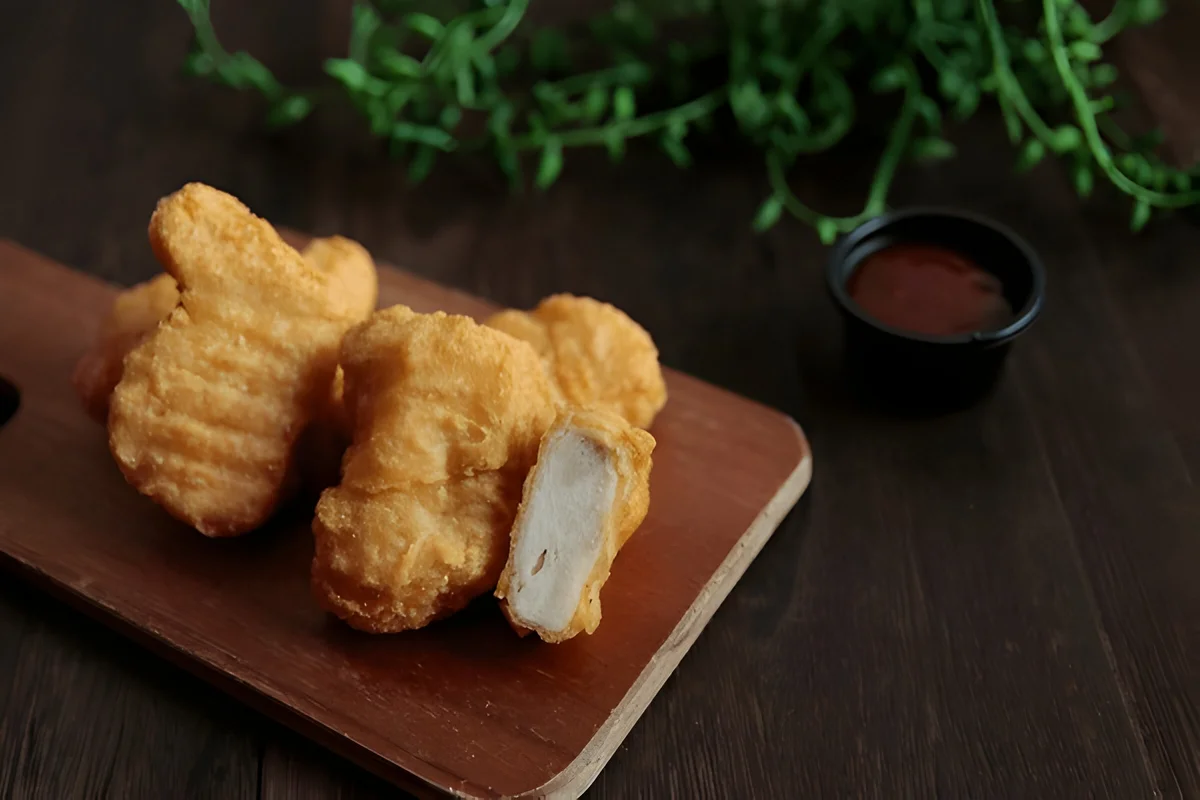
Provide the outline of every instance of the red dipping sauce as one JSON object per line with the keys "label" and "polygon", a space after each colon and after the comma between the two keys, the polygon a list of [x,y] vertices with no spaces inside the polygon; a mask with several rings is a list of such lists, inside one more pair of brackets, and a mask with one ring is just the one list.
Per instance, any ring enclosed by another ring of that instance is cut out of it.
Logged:
{"label": "red dipping sauce", "polygon": [[918,334],[948,336],[998,328],[1012,318],[1012,310],[1004,296],[1000,280],[952,250],[932,245],[902,244],[888,247],[870,256],[855,268],[847,284],[848,293],[866,314],[880,322],[898,329]]}

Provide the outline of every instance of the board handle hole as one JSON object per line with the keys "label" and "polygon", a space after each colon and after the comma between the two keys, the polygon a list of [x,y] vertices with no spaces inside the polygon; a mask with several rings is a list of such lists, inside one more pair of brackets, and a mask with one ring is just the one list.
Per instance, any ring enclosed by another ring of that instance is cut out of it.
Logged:
{"label": "board handle hole", "polygon": [[4,376],[0,374],[0,427],[4,426],[16,413],[20,404],[20,392],[16,386]]}

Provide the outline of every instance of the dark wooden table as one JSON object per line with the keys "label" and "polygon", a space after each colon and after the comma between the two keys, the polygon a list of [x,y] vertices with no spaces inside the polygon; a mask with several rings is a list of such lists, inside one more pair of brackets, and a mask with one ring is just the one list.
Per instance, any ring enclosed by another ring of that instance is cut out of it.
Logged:
{"label": "dark wooden table", "polygon": [[[592,790],[597,797],[1200,797],[1200,489],[1200,231],[1181,219],[1163,220],[1137,239],[1127,233],[1123,207],[1101,201],[1081,209],[1060,170],[1050,163],[1016,178],[993,119],[960,135],[961,158],[949,165],[903,171],[895,200],[954,204],[990,213],[1021,231],[1042,252],[1050,272],[1047,313],[1016,351],[998,396],[968,412],[923,422],[892,419],[859,408],[841,387],[837,319],[822,290],[823,250],[809,231],[790,222],[756,239],[747,224],[764,189],[758,168],[737,159],[679,173],[657,155],[636,153],[619,170],[583,157],[549,194],[511,198],[486,168],[448,167],[417,191],[404,188],[400,170],[357,141],[334,114],[276,139],[261,134],[254,99],[187,82],[176,71],[189,35],[183,16],[169,0],[0,4],[0,233],[84,270],[127,284],[155,271],[144,228],[155,199],[191,179],[231,190],[274,222],[319,233],[339,232],[361,239],[379,258],[510,305],[529,305],[550,291],[569,290],[610,299],[648,325],[667,363],[784,409],[805,425],[817,454],[814,484],[715,617]],[[0,581],[0,796],[20,798],[312,797],[389,795],[388,787],[28,588]],[[341,52],[345,3],[216,3],[230,44],[251,47],[286,78],[311,76],[319,55]],[[853,157],[824,162],[801,183],[827,207],[848,209],[861,192]],[[1151,106],[1180,105],[1168,86]]]}

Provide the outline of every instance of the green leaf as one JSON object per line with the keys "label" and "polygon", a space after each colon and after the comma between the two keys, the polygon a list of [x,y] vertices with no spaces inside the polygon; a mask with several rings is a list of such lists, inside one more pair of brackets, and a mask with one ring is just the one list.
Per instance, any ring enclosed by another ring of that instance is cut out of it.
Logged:
{"label": "green leaf", "polygon": [[1102,87],[1110,85],[1116,82],[1119,74],[1115,66],[1108,64],[1099,64],[1092,68],[1090,75],[1090,81],[1092,86],[1097,87]]}
{"label": "green leaf", "polygon": [[1154,168],[1150,182],[1153,188],[1157,191],[1162,192],[1166,191],[1171,180],[1171,173],[1167,167],[1159,165]]}
{"label": "green leaf", "polygon": [[1148,159],[1142,155],[1131,153],[1122,156],[1119,161],[1122,170],[1137,183],[1147,185],[1152,179],[1154,170]]}
{"label": "green leaf", "polygon": [[789,59],[777,53],[768,52],[762,55],[760,59],[763,68],[766,72],[783,81],[790,79],[793,74],[797,71],[797,63],[794,59]]}
{"label": "green leaf", "polygon": [[1160,0],[1132,0],[1131,20],[1138,25],[1145,25],[1155,21],[1162,17],[1166,10],[1165,3]]}
{"label": "green leaf", "polygon": [[1085,197],[1090,195],[1094,186],[1094,175],[1089,165],[1085,164],[1078,164],[1073,171],[1073,179],[1076,190],[1080,196]]}
{"label": "green leaf", "polygon": [[688,131],[687,120],[681,116],[676,115],[669,118],[666,128],[666,134],[671,138],[681,143],[686,136]]}
{"label": "green leaf", "polygon": [[409,182],[414,185],[418,184],[424,180],[431,172],[436,160],[436,149],[427,145],[419,145],[409,164],[407,175]]}
{"label": "green leaf", "polygon": [[602,118],[608,106],[609,96],[607,88],[597,83],[588,88],[582,102],[583,117],[586,122],[593,123]]}
{"label": "green leaf", "polygon": [[457,106],[451,105],[447,105],[442,111],[439,117],[439,123],[442,128],[447,131],[452,131],[459,123],[462,116],[461,109]]}
{"label": "green leaf", "polygon": [[1063,24],[1064,30],[1068,33],[1070,38],[1084,38],[1090,34],[1091,24],[1090,16],[1085,9],[1072,0],[1059,0],[1060,6],[1067,10]]}
{"label": "green leaf", "polygon": [[870,87],[874,92],[883,93],[893,91],[902,87],[906,84],[909,78],[907,69],[900,65],[892,65],[876,73],[872,79]]}
{"label": "green leaf", "polygon": [[730,107],[738,121],[744,128],[751,130],[757,129],[767,120],[771,117],[770,107],[757,82],[749,79],[730,90]]}
{"label": "green leaf", "polygon": [[216,64],[217,74],[230,86],[237,89],[256,88],[266,96],[275,96],[282,89],[268,68],[256,59],[245,52],[234,53],[226,62]]}
{"label": "green leaf", "polygon": [[384,97],[384,103],[388,111],[389,118],[394,118],[399,115],[409,101],[416,90],[415,86],[411,84],[401,84],[396,86]]}
{"label": "green leaf", "polygon": [[405,15],[402,23],[411,30],[435,41],[441,36],[445,29],[442,23],[434,17],[428,14],[416,12]]}
{"label": "green leaf", "polygon": [[794,96],[786,92],[781,92],[776,95],[776,108],[785,115],[792,124],[796,132],[802,134],[807,133],[811,127],[811,122],[808,116],[797,102]]}
{"label": "green leaf", "polygon": [[625,139],[619,130],[614,128],[606,132],[605,137],[605,145],[610,157],[610,160],[615,163],[621,161],[625,152]]}
{"label": "green leaf", "polygon": [[551,137],[546,140],[538,170],[535,179],[535,185],[540,189],[546,189],[556,180],[563,167],[563,153],[561,140],[557,137]]}
{"label": "green leaf", "polygon": [[754,231],[762,232],[774,226],[780,218],[784,207],[783,200],[777,195],[771,195],[760,205],[753,222]]}
{"label": "green leaf", "polygon": [[661,146],[677,167],[684,168],[690,166],[692,162],[692,158],[690,153],[682,142],[681,138],[677,138],[668,131],[660,139]]}
{"label": "green leaf", "polygon": [[635,96],[633,90],[627,86],[621,86],[616,89],[613,95],[613,107],[614,117],[618,120],[625,121],[633,118],[636,112]]}
{"label": "green leaf", "polygon": [[493,109],[488,121],[488,130],[495,137],[499,139],[507,139],[511,129],[511,123],[515,115],[515,107],[511,102],[505,101],[499,104]]}
{"label": "green leaf", "polygon": [[362,65],[349,59],[336,59],[332,58],[325,61],[325,72],[344,85],[349,91],[362,91],[370,77]]}
{"label": "green leaf", "polygon": [[1045,154],[1045,147],[1041,141],[1035,138],[1031,138],[1026,143],[1022,149],[1017,161],[1017,167],[1018,171],[1025,171],[1030,169],[1042,160]]}
{"label": "green leaf", "polygon": [[391,138],[399,140],[418,143],[447,152],[455,149],[457,143],[453,137],[445,131],[431,126],[419,125],[407,122],[398,122],[393,125],[391,132]]}
{"label": "green leaf", "polygon": [[1071,43],[1069,47],[1069,52],[1071,56],[1078,60],[1086,62],[1098,61],[1103,55],[1100,46],[1092,42],[1084,40],[1080,40]]}
{"label": "green leaf", "polygon": [[421,65],[419,61],[394,49],[381,49],[375,53],[375,61],[378,71],[392,78],[419,78],[422,72]]}
{"label": "green leaf", "polygon": [[1138,200],[1135,204],[1131,219],[1131,230],[1135,232],[1141,231],[1146,225],[1151,217],[1152,209],[1148,202],[1144,200]]}
{"label": "green leaf", "polygon": [[833,219],[826,217],[822,217],[817,220],[816,228],[820,241],[827,246],[833,244],[837,239],[839,232],[838,223]]}
{"label": "green leaf", "polygon": [[473,55],[472,60],[480,77],[486,81],[490,81],[495,79],[497,75],[497,69],[494,57],[490,53],[484,52],[477,52]]}
{"label": "green leaf", "polygon": [[1192,180],[1189,174],[1182,172],[1175,172],[1172,178],[1172,185],[1176,191],[1183,192],[1190,190],[1192,184]]}
{"label": "green leaf", "polygon": [[391,111],[386,101],[375,98],[369,98],[364,105],[364,112],[369,120],[371,132],[378,137],[388,136],[392,128],[395,115]]}
{"label": "green leaf", "polygon": [[1010,107],[1006,105],[1002,105],[1002,115],[1005,125],[1006,133],[1011,143],[1015,145],[1021,141],[1023,130],[1023,126],[1019,115]]}
{"label": "green leaf", "polygon": [[939,77],[939,89],[944,97],[949,100],[954,100],[963,90],[965,83],[963,79],[957,72],[949,71],[943,71]]}
{"label": "green leaf", "polygon": [[193,49],[186,57],[183,68],[185,74],[195,77],[206,77],[212,74],[215,68],[215,63],[211,55],[204,51],[199,49]]}
{"label": "green leaf", "polygon": [[935,100],[927,95],[922,94],[916,101],[916,113],[925,123],[929,130],[936,132],[941,130],[942,123],[942,116],[940,107]]}
{"label": "green leaf", "polygon": [[971,116],[977,109],[981,98],[981,93],[977,86],[973,84],[967,84],[962,89],[959,94],[954,106],[954,115],[956,119],[960,121],[965,120]]}
{"label": "green leaf", "polygon": [[465,67],[457,71],[455,80],[456,98],[460,105],[466,107],[474,106],[476,99],[475,74],[470,67]]}
{"label": "green leaf", "polygon": [[937,137],[926,137],[914,141],[911,147],[912,156],[917,160],[924,161],[942,160],[953,157],[956,152],[955,146],[947,140]]}
{"label": "green leaf", "polygon": [[1078,128],[1071,125],[1063,125],[1053,131],[1052,148],[1054,152],[1060,154],[1069,152],[1080,147],[1083,142],[1083,137],[1081,132]]}
{"label": "green leaf", "polygon": [[1046,60],[1047,54],[1046,48],[1040,40],[1034,39],[1028,39],[1023,46],[1023,53],[1026,59],[1035,64],[1040,63]]}
{"label": "green leaf", "polygon": [[267,116],[267,124],[273,127],[280,127],[296,123],[304,119],[313,110],[313,104],[310,98],[303,95],[297,94],[285,98],[273,104]]}
{"label": "green leaf", "polygon": [[378,14],[370,4],[365,2],[356,2],[352,9],[352,17],[350,41],[348,48],[348,55],[350,59],[361,64],[366,64],[369,56],[369,44],[382,22]]}

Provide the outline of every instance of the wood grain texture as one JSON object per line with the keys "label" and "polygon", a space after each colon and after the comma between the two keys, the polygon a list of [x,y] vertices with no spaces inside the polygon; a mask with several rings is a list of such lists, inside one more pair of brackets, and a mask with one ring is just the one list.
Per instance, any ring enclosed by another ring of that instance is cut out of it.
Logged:
{"label": "wood grain texture", "polygon": [[[362,139],[360,120],[336,107],[283,134],[265,135],[255,98],[185,80],[176,71],[189,37],[185,19],[171,1],[0,3],[0,232],[85,271],[128,285],[157,270],[146,244],[145,223],[156,198],[195,178],[231,190],[268,218],[304,230],[352,235],[405,269],[505,304],[527,305],[556,290],[590,292],[627,308],[651,329],[668,364],[787,411],[806,423],[821,463],[813,486],[757,558],[589,792],[589,797],[914,797],[934,784],[968,797],[1197,798],[1189,783],[1160,765],[1200,763],[1190,718],[1200,680],[1200,610],[1178,571],[1200,561],[1200,537],[1181,532],[1200,471],[1200,407],[1198,230],[1179,218],[1162,218],[1136,239],[1127,233],[1128,205],[1078,201],[1061,190],[1063,174],[1049,161],[1020,178],[998,120],[985,110],[979,126],[952,132],[960,157],[937,166],[901,169],[894,202],[959,204],[1000,217],[1046,253],[1051,289],[1045,316],[1016,349],[1002,392],[977,409],[915,426],[869,413],[840,390],[838,321],[821,284],[825,251],[805,227],[788,222],[758,238],[747,224],[766,191],[759,158],[709,156],[682,174],[634,147],[622,167],[576,152],[551,192],[509,196],[489,165],[443,163],[418,190],[404,187],[404,170]],[[222,763],[272,799],[390,796],[378,779],[214,692],[196,699],[198,682],[34,592],[0,589],[0,670],[17,658],[75,665],[6,695],[12,676],[0,671],[0,715],[54,706],[61,691],[82,700],[62,722],[7,723],[0,748],[0,773],[30,748],[62,774],[53,782],[22,782],[28,797],[159,798],[145,787],[178,789],[165,795],[222,798],[226,783],[186,779]],[[319,79],[321,58],[344,55],[348,0],[213,0],[218,28],[232,48],[247,48],[294,85]],[[854,146],[799,169],[795,188],[817,207],[836,213],[857,213],[878,144],[866,155]],[[1153,78],[1184,104],[1195,93],[1194,2],[1178,1],[1151,34],[1180,22],[1146,63],[1170,62]],[[146,698],[116,744],[72,733],[124,714],[132,696]],[[114,755],[124,764],[107,792],[50,794],[50,788],[87,786]],[[1186,106],[1168,129],[1181,157],[1200,135]],[[576,12],[576,0],[538,0],[533,7]],[[1137,471],[1128,485],[1122,459],[1132,452]],[[1170,453],[1173,443],[1188,467],[1187,483]],[[1121,68],[1136,79],[1138,57]],[[6,776],[0,797],[16,796]]]}
{"label": "wood grain texture", "polygon": [[[670,401],[655,423],[656,447],[650,515],[624,549],[604,590],[605,620],[596,633],[556,647],[517,638],[487,600],[448,621],[404,636],[370,637],[352,632],[319,610],[309,593],[311,508],[298,507],[257,535],[218,543],[196,536],[124,485],[103,448],[104,430],[89,422],[69,386],[70,369],[110,304],[114,289],[0,241],[0,275],[9,288],[0,302],[0,369],[22,393],[22,405],[0,437],[0,553],[23,573],[238,697],[399,784],[473,797],[516,796],[576,797],[591,783],[767,539],[810,482],[813,460],[801,429],[784,415],[679,373],[666,372]],[[494,306],[381,266],[380,304],[485,316]],[[71,487],[70,498],[54,499],[63,486]]]}
{"label": "wood grain texture", "polygon": [[[1194,425],[1196,406],[1179,408],[1196,394],[1199,360],[1181,347],[1180,335],[1196,330],[1196,316],[1176,307],[1200,282],[1163,247],[1164,237],[1190,239],[1197,231],[1185,226],[1159,227],[1140,240],[1130,239],[1110,204],[1096,210],[1103,224],[1090,226],[1055,213],[1072,199],[1072,190],[1059,174],[1043,175],[1036,194],[1014,190],[971,193],[974,178],[960,174],[949,179],[950,191],[975,198],[968,205],[985,213],[1010,217],[1017,207],[1031,216],[1023,229],[1052,268],[1048,291],[1054,311],[1039,324],[1044,332],[1029,343],[1027,357],[1016,362],[1013,378],[1029,414],[1082,569],[1083,588],[1104,632],[1103,655],[1112,667],[1140,754],[1155,789],[1163,797],[1200,797],[1200,628],[1186,620],[1200,618],[1200,588],[1184,565],[1200,557],[1200,501],[1184,446]],[[981,151],[997,144],[982,133],[972,145]],[[1060,378],[1065,365],[1070,365],[1070,381]]]}

